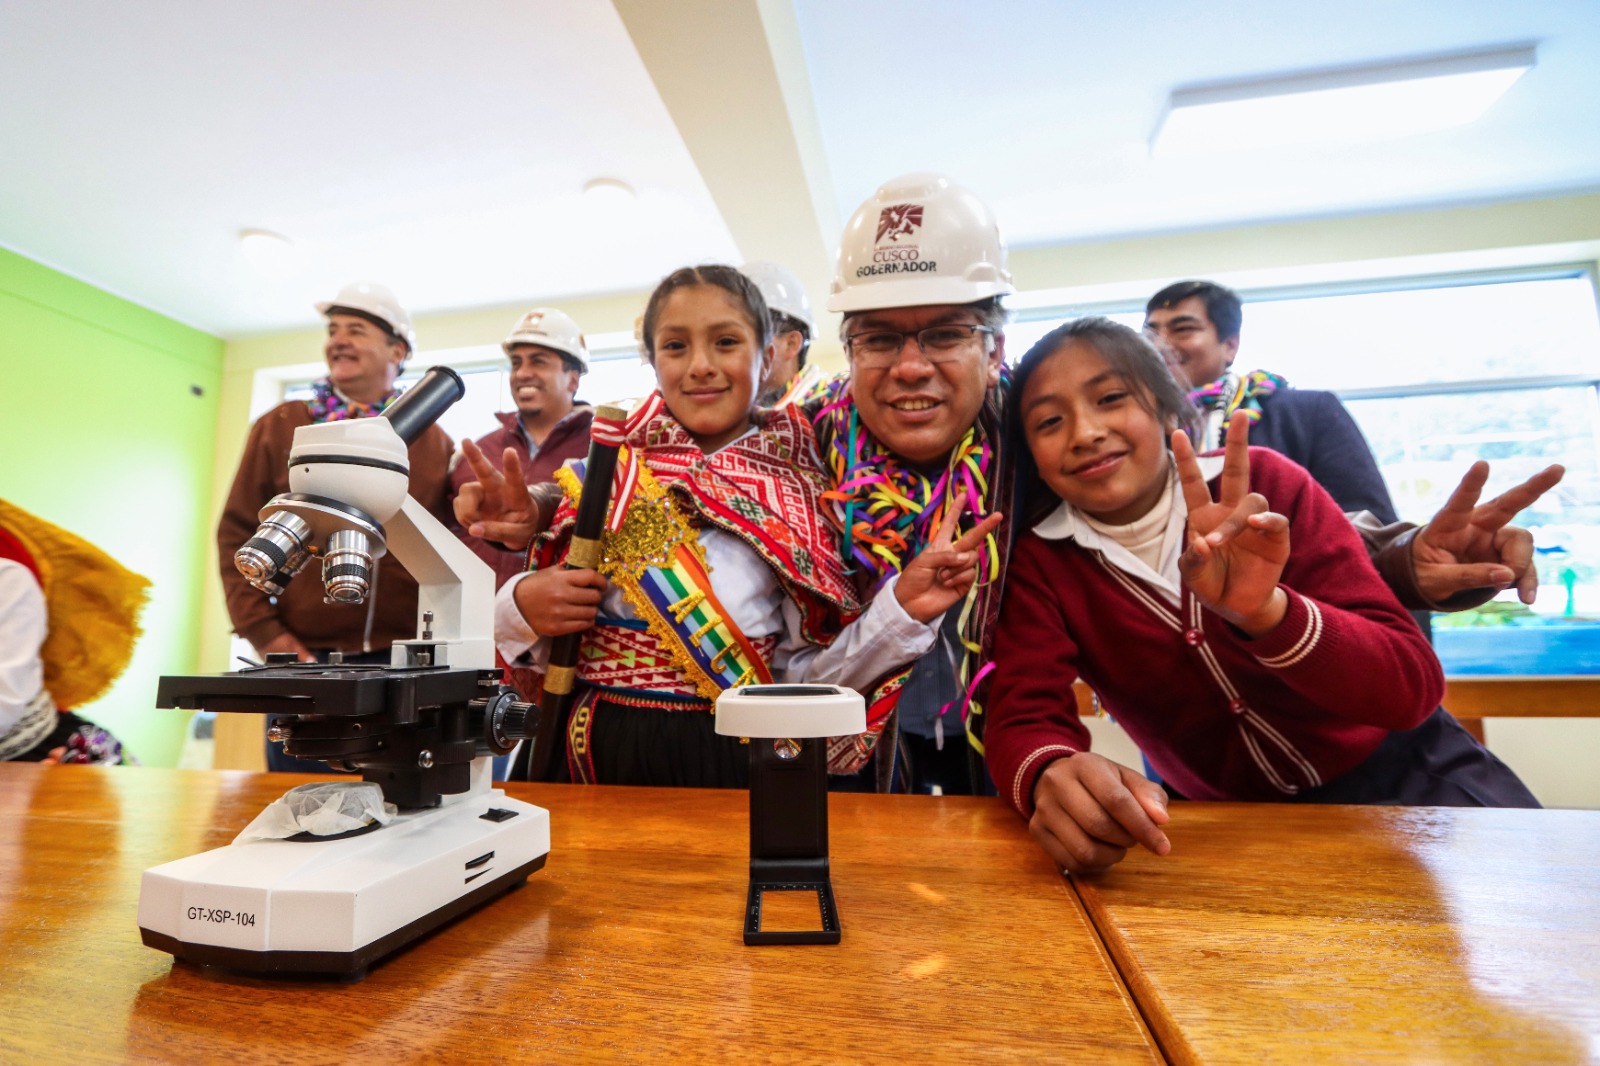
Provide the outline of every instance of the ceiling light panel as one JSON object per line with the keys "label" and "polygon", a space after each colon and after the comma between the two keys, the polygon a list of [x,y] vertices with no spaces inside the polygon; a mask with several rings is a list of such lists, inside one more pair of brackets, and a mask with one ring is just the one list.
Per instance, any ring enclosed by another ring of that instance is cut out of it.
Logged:
{"label": "ceiling light panel", "polygon": [[1532,44],[1513,47],[1175,89],[1150,145],[1154,156],[1173,156],[1297,144],[1378,141],[1466,125],[1484,114],[1536,61]]}

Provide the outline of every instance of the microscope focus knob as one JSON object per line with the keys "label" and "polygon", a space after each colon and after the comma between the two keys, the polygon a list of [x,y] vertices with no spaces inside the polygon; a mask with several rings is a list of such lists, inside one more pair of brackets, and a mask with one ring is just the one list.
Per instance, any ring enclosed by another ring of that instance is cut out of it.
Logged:
{"label": "microscope focus knob", "polygon": [[517,700],[515,692],[504,688],[497,696],[472,701],[472,706],[483,708],[483,736],[492,752],[498,755],[508,754],[520,740],[532,738],[537,730],[540,714],[539,705]]}

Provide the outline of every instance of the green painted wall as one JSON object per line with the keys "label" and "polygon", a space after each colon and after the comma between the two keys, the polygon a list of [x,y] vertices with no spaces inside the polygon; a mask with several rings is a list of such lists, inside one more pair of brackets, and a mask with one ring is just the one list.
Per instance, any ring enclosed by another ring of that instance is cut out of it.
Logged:
{"label": "green painted wall", "polygon": [[128,670],[106,696],[81,710],[117,734],[133,754],[147,765],[175,765],[188,715],[153,707],[158,675],[197,671],[203,580],[214,554],[209,513],[224,342],[0,248],[0,472],[0,496],[90,540],[154,584],[142,621],[144,633]]}

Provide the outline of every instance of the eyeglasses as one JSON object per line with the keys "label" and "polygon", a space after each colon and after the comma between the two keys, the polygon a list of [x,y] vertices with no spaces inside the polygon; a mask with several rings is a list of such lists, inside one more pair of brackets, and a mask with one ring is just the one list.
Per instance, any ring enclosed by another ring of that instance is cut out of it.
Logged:
{"label": "eyeglasses", "polygon": [[994,328],[973,324],[947,324],[932,326],[910,333],[883,330],[858,333],[847,337],[845,343],[848,354],[858,367],[866,369],[884,369],[897,365],[907,337],[913,337],[923,358],[934,364],[952,362],[966,354],[975,338],[981,335],[994,335]]}

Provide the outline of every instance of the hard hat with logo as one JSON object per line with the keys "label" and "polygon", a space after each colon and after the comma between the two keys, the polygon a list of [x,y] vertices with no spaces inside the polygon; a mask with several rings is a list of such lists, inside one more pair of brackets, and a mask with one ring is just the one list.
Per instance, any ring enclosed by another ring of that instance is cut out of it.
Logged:
{"label": "hard hat with logo", "polygon": [[829,311],[846,313],[900,307],[972,303],[1014,292],[1011,276],[1006,268],[1006,247],[993,213],[978,197],[939,174],[919,173],[902,176],[883,185],[853,215],[841,241],[837,272],[827,305]]}
{"label": "hard hat with logo", "polygon": [[315,305],[318,312],[324,315],[336,313],[342,309],[355,312],[379,320],[406,344],[409,353],[416,350],[416,341],[410,314],[400,303],[392,291],[383,285],[367,282],[356,282],[344,286],[333,300],[320,302]]}
{"label": "hard hat with logo", "polygon": [[513,346],[519,344],[537,345],[563,353],[580,364],[582,373],[587,373],[589,366],[589,356],[585,339],[575,321],[564,312],[551,308],[536,308],[522,316],[502,344],[503,350],[509,355]]}
{"label": "hard hat with logo", "polygon": [[797,278],[790,270],[778,263],[767,261],[752,261],[742,266],[739,270],[757,286],[770,309],[783,314],[803,324],[809,337],[815,330],[810,301],[807,294]]}

